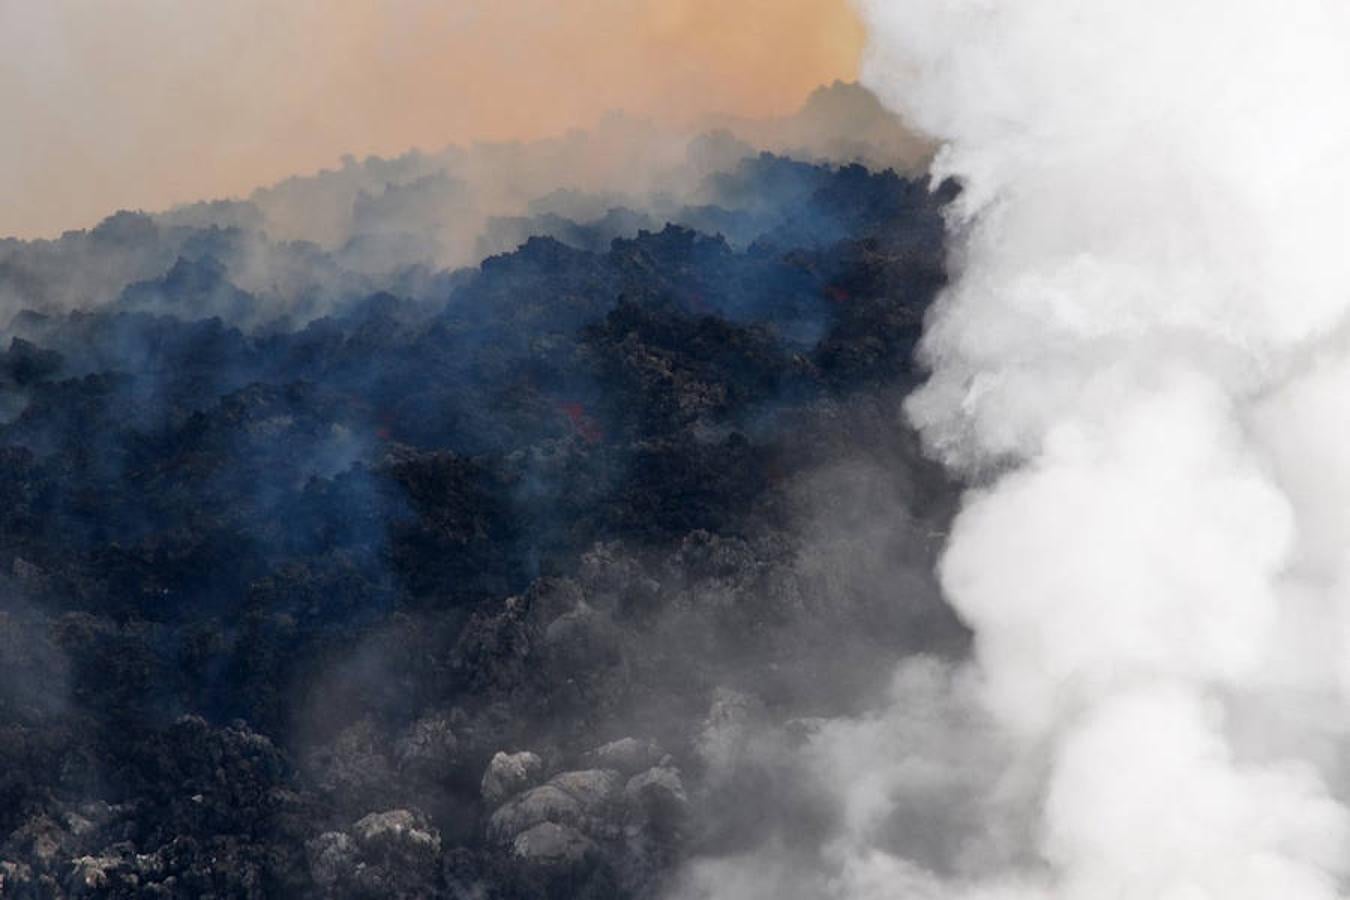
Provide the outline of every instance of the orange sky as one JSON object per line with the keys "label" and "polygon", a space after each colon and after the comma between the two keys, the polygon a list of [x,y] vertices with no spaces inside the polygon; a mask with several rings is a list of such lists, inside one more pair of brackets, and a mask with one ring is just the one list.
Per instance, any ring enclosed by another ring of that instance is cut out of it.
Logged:
{"label": "orange sky", "polygon": [[196,198],[243,194],[260,183],[334,164],[343,152],[388,154],[481,138],[537,137],[587,123],[616,107],[679,121],[716,111],[759,116],[789,112],[819,83],[855,77],[864,33],[846,0],[0,0],[0,235],[40,236],[91,224],[118,207],[156,209]]}

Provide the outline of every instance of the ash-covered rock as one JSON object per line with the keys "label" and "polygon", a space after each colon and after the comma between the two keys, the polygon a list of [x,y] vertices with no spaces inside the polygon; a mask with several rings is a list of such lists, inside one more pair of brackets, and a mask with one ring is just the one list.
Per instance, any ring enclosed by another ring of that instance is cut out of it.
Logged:
{"label": "ash-covered rock", "polygon": [[534,753],[523,751],[511,754],[500,752],[494,755],[482,781],[482,795],[485,802],[492,808],[536,784],[543,772],[543,761]]}
{"label": "ash-covered rock", "polygon": [[573,795],[553,784],[546,784],[528,790],[508,801],[494,812],[488,822],[487,833],[491,839],[501,842],[509,842],[524,831],[543,822],[552,822],[560,824],[580,824],[584,816],[583,804]]}
{"label": "ash-covered rock", "polygon": [[577,829],[551,822],[544,822],[530,828],[516,836],[512,844],[512,854],[529,866],[551,869],[571,869],[594,857],[598,852],[597,846]]}
{"label": "ash-covered rock", "polygon": [[345,831],[326,832],[307,842],[308,860],[313,882],[327,895],[341,897],[423,897],[438,881],[442,847],[440,835],[420,813],[402,809],[365,815]]}

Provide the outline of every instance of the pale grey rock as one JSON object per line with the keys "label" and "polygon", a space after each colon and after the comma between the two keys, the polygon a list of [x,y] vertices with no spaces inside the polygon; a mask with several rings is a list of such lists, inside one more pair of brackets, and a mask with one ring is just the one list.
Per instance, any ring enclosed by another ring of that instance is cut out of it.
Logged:
{"label": "pale grey rock", "polygon": [[587,755],[587,759],[594,762],[597,768],[615,770],[626,776],[634,775],[658,764],[665,755],[660,746],[653,741],[627,737],[609,743],[595,749]]}
{"label": "pale grey rock", "polygon": [[531,865],[553,868],[574,866],[583,862],[596,851],[596,845],[588,838],[572,827],[551,822],[544,822],[530,828],[517,836],[512,843],[512,852],[515,857]]}
{"label": "pale grey rock", "polygon": [[380,813],[372,813],[357,821],[352,828],[352,835],[362,850],[367,852],[376,847],[399,847],[416,853],[439,854],[441,847],[441,840],[438,832],[428,824],[422,816],[404,808]]}
{"label": "pale grey rock", "polygon": [[571,794],[552,784],[534,788],[516,797],[497,810],[489,819],[488,835],[495,840],[507,842],[536,825],[546,822],[573,825],[580,823],[583,817],[582,805]]}
{"label": "pale grey rock", "polygon": [[543,761],[535,754],[527,751],[510,754],[499,752],[495,754],[483,776],[481,787],[483,799],[489,807],[497,807],[510,798],[535,785],[540,781],[543,771]]}
{"label": "pale grey rock", "polygon": [[591,815],[597,815],[617,798],[623,783],[622,776],[617,771],[595,769],[560,773],[549,780],[548,784],[564,791],[576,799],[584,813]]}

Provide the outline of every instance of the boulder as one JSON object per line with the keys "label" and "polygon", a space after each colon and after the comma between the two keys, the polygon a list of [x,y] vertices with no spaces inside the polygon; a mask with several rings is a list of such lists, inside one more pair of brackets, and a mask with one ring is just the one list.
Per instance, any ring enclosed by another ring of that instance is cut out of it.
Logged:
{"label": "boulder", "polygon": [[591,840],[574,828],[551,822],[545,822],[531,827],[517,836],[512,843],[512,853],[514,857],[530,865],[548,868],[566,868],[582,863],[596,851],[596,846]]}
{"label": "boulder", "polygon": [[405,809],[400,809],[379,813],[372,813],[357,821],[350,832],[364,855],[381,852],[393,852],[401,855],[436,856],[440,852],[441,840],[437,831],[427,823],[423,816]]}
{"label": "boulder", "polygon": [[524,790],[537,784],[543,773],[543,761],[535,754],[527,751],[510,754],[499,752],[494,755],[482,779],[481,790],[484,801],[490,807],[496,807]]}
{"label": "boulder", "polygon": [[631,776],[658,764],[666,754],[655,741],[626,737],[601,746],[587,754],[587,759],[594,762],[598,768],[614,770],[624,775]]}
{"label": "boulder", "polygon": [[545,822],[574,825],[582,821],[583,811],[581,803],[569,793],[554,785],[549,784],[534,788],[518,796],[497,810],[491,817],[488,824],[488,833],[491,838],[504,842],[510,841],[533,826]]}
{"label": "boulder", "polygon": [[548,785],[561,789],[576,799],[584,813],[588,815],[597,815],[616,799],[621,789],[622,777],[617,771],[595,769],[560,773],[549,780]]}

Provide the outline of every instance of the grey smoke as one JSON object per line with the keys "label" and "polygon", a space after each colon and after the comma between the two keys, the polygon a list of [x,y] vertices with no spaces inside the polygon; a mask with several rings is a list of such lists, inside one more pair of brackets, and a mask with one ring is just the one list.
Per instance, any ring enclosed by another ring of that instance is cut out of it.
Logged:
{"label": "grey smoke", "polygon": [[[954,0],[859,0],[871,33],[863,80],[892,108],[942,144],[934,166],[965,185],[950,224],[957,241],[955,280],[929,321],[922,352],[931,376],[904,408],[934,454],[975,484],[954,524],[940,568],[945,595],[975,634],[974,660],[914,696],[915,662],[903,663],[895,701],[870,716],[826,722],[804,752],[848,814],[808,864],[772,848],[692,866],[683,894],[703,897],[980,898],[984,900],[1327,900],[1345,895],[1350,853],[1344,770],[1350,474],[1343,409],[1350,385],[1346,314],[1350,306],[1350,114],[1350,6],[1330,0],[1163,3]],[[928,827],[895,841],[894,821],[909,814]]]}

